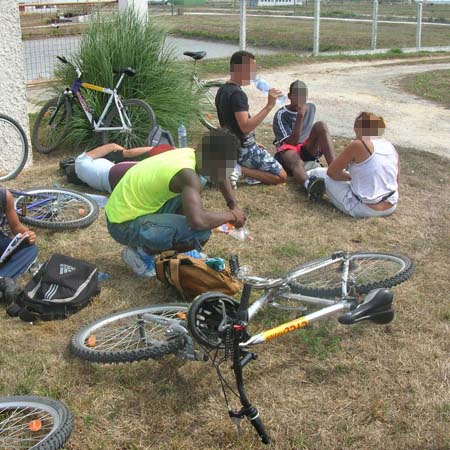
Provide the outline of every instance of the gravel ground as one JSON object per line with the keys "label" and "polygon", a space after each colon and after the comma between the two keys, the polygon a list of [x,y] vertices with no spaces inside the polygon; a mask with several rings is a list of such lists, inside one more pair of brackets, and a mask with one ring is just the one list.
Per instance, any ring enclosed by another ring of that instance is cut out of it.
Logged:
{"label": "gravel ground", "polygon": [[[405,75],[440,69],[450,69],[450,63],[420,64],[413,62],[407,65],[399,64],[397,59],[392,61],[360,62],[330,62],[306,65],[292,66],[283,71],[261,72],[259,75],[265,78],[271,85],[287,92],[290,83],[296,79],[302,80],[308,85],[310,101],[316,103],[317,109],[316,120],[322,120],[327,123],[333,136],[353,137],[353,121],[360,111],[370,111],[383,116],[387,123],[386,137],[396,145],[430,152],[450,157],[450,110],[434,103],[404,92],[398,86],[398,80]],[[248,94],[251,110],[255,113],[264,106],[265,98],[253,86],[245,87]],[[272,112],[265,120],[270,123],[277,108],[275,107]]]}

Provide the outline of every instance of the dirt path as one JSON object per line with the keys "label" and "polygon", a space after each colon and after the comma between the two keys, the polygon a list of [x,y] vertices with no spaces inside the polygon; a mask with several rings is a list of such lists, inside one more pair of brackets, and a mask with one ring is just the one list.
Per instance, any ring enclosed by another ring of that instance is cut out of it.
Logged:
{"label": "dirt path", "polygon": [[[292,66],[282,71],[260,73],[270,84],[287,92],[290,83],[296,79],[301,79],[308,85],[310,98],[317,106],[316,120],[322,120],[327,123],[333,135],[353,137],[353,120],[360,111],[370,111],[382,115],[386,120],[388,127],[385,136],[398,146],[410,147],[450,157],[450,110],[426,100],[420,99],[397,88],[398,79],[405,75],[440,69],[450,69],[450,63],[428,64],[418,64],[413,61],[410,65],[394,65],[400,61],[394,60],[390,62],[385,61],[369,62],[330,62],[318,64]],[[265,98],[252,86],[246,89],[253,112],[264,106]],[[265,120],[271,124],[275,107],[273,113]]]}

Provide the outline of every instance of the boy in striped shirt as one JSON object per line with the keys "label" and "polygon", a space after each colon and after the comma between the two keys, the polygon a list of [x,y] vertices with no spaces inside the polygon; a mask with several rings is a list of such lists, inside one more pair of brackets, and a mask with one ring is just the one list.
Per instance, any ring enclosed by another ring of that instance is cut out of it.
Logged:
{"label": "boy in striped shirt", "polygon": [[274,143],[277,148],[275,159],[280,162],[288,175],[292,175],[298,184],[306,188],[309,199],[316,200],[320,199],[325,191],[325,187],[323,179],[313,176],[309,177],[307,171],[320,166],[319,159],[323,154],[329,166],[335,158],[334,146],[327,127],[323,122],[314,122],[316,107],[313,103],[307,102],[308,91],[305,83],[298,80],[291,83],[288,96],[291,103],[277,110],[273,120],[273,129],[275,137]]}

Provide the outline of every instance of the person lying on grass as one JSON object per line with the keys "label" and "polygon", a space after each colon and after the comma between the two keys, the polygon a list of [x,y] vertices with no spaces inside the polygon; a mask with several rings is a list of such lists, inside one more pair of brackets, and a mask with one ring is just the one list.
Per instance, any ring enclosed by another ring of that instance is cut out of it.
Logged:
{"label": "person lying on grass", "polygon": [[384,216],[392,214],[396,209],[399,196],[398,188],[400,168],[398,155],[392,143],[381,137],[385,130],[386,126],[383,118],[368,112],[363,112],[355,119],[354,128],[356,138],[330,165],[328,169],[319,168],[309,171],[310,176],[314,175],[324,179],[327,195],[334,206],[346,214],[356,218]]}
{"label": "person lying on grass", "polygon": [[[239,209],[233,196],[228,177],[236,163],[239,141],[229,130],[220,129],[211,131],[202,138],[201,151],[196,153],[193,149],[187,148],[177,149],[143,160],[128,170],[113,191],[105,207],[108,231],[115,241],[126,246],[122,253],[123,261],[139,276],[151,277],[155,275],[154,255],[169,250],[184,252],[192,250],[200,251],[210,237],[213,228],[229,222],[239,228],[244,225],[246,218],[244,213]],[[218,186],[225,200],[228,209],[217,212],[204,208],[201,196],[201,182],[196,170],[209,177]]]}
{"label": "person lying on grass", "polygon": [[94,189],[110,193],[118,182],[128,169],[132,167],[138,161],[128,161],[120,162],[116,164],[110,160],[106,158],[112,156],[116,153],[120,153],[122,158],[129,159],[133,159],[144,156],[150,157],[175,148],[169,145],[164,144],[153,147],[140,147],[127,149],[120,145],[113,143],[107,143],[88,152],[84,152],[75,159],[75,172],[79,179]]}
{"label": "person lying on grass", "polygon": [[288,96],[290,103],[277,111],[273,119],[273,130],[275,138],[274,143],[277,148],[275,159],[279,161],[288,174],[292,176],[299,185],[306,188],[309,199],[316,200],[321,198],[325,190],[324,179],[314,176],[308,177],[307,171],[321,166],[319,160],[323,154],[329,167],[335,158],[333,142],[327,127],[323,122],[314,122],[316,107],[314,103],[308,102],[308,91],[305,83],[298,80],[290,84]]}
{"label": "person lying on grass", "polygon": [[266,106],[258,114],[250,117],[248,99],[241,86],[249,85],[254,78],[256,71],[256,60],[254,55],[245,51],[238,51],[231,56],[230,63],[230,80],[223,85],[216,94],[215,103],[220,125],[229,129],[239,138],[241,143],[238,158],[238,163],[230,176],[233,188],[236,189],[238,179],[242,176],[246,177],[249,184],[261,182],[267,184],[277,184],[285,182],[287,178],[287,174],[278,161],[273,158],[262,145],[256,143],[254,131],[274,107],[276,99],[283,94],[277,89],[270,89]]}

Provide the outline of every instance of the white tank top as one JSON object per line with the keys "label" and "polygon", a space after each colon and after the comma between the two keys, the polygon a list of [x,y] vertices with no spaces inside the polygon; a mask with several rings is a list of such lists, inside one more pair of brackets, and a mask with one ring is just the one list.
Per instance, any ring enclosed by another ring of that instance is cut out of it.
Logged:
{"label": "white tank top", "polygon": [[372,141],[374,148],[372,155],[366,160],[360,163],[353,163],[348,167],[352,178],[351,183],[351,188],[353,192],[363,203],[372,204],[379,203],[386,196],[393,192],[395,192],[385,200],[394,205],[398,202],[398,186],[397,182],[398,168],[398,155],[393,145],[385,139],[373,139]]}

